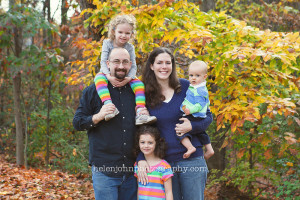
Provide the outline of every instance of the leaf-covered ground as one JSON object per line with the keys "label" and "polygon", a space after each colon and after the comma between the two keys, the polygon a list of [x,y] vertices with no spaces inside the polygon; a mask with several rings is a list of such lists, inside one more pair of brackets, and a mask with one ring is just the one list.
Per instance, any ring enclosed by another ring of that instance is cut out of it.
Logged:
{"label": "leaf-covered ground", "polygon": [[[75,175],[71,175],[63,172],[57,171],[49,171],[31,168],[27,169],[24,167],[17,167],[17,165],[10,163],[6,161],[3,154],[0,154],[0,199],[6,200],[10,200],[19,199],[17,200],[28,199],[32,200],[35,199],[53,199],[58,200],[65,199],[69,200],[74,199],[80,200],[89,199],[94,199],[93,189],[91,181],[86,176],[82,176],[79,178]],[[215,200],[218,192],[218,188],[216,187],[205,191],[205,195],[206,199],[211,200]]]}
{"label": "leaf-covered ground", "polygon": [[72,175],[58,171],[49,171],[31,168],[27,169],[23,167],[18,167],[14,164],[9,163],[5,160],[3,155],[0,154],[0,199],[11,199],[9,200],[18,199],[60,199],[67,199],[69,200],[74,199],[78,199],[82,200],[87,199],[94,199],[93,189],[92,184],[88,179],[78,178],[74,175]]}

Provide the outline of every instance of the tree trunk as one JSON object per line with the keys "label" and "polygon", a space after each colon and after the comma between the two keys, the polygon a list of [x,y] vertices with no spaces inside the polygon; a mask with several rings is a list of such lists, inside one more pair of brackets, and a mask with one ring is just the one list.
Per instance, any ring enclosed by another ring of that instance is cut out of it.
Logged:
{"label": "tree trunk", "polygon": [[67,38],[68,33],[67,33],[66,29],[63,29],[62,27],[67,26],[67,13],[69,8],[65,6],[67,1],[68,0],[62,0],[61,12],[61,39],[60,46],[63,51],[62,55],[64,58],[64,63],[66,64],[68,61],[68,54],[65,52],[68,51],[68,45],[69,43],[66,44],[65,41]]}
{"label": "tree trunk", "polygon": [[[4,102],[5,102],[4,98],[4,94],[6,94],[5,87],[1,85],[0,90],[0,113],[3,113],[4,111]],[[4,122],[4,120],[2,116],[0,116],[0,124],[3,124]],[[2,76],[0,78],[5,80]],[[0,135],[0,142],[1,140],[1,133]]]}
{"label": "tree trunk", "polygon": [[9,8],[12,8],[14,5],[15,4],[15,0],[9,0]]}
{"label": "tree trunk", "polygon": [[[17,72],[15,76],[13,78],[13,83],[14,93],[13,91],[14,97],[14,113],[15,117],[16,135],[16,161],[17,165],[24,165],[24,138],[22,122],[22,118],[21,113],[22,113],[21,108],[21,101],[20,97],[21,91],[21,73]],[[19,57],[21,53],[22,49],[22,31],[21,29],[16,27],[13,31],[14,31],[15,52],[16,57]],[[10,0],[9,2],[9,6],[11,9],[16,2],[15,1],[15,0]]]}
{"label": "tree trunk", "polygon": [[16,161],[17,165],[24,165],[24,137],[21,116],[21,101],[20,97],[21,91],[21,74],[19,71],[14,78],[13,76],[14,97],[14,113],[15,117],[16,133]]}
{"label": "tree trunk", "polygon": [[[99,41],[103,35],[101,35],[101,31],[105,28],[103,27],[97,27],[95,28],[99,30],[97,34],[94,30],[93,32],[93,27],[89,26],[88,27],[88,31],[89,37],[93,38],[93,40]],[[90,2],[92,2],[93,1],[85,0],[79,0],[79,4],[81,8],[81,10],[83,10],[89,8],[96,9],[96,6]],[[88,19],[90,16],[90,14],[86,13],[84,15],[84,20]]]}
{"label": "tree trunk", "polygon": [[[61,11],[61,26],[63,25],[67,25],[67,17],[68,7],[66,7],[67,0],[62,0]],[[63,32],[62,35],[61,45],[62,45],[65,39],[66,39],[67,33],[65,32]]]}
{"label": "tree trunk", "polygon": [[205,12],[207,12],[211,10],[214,10],[215,8],[215,1],[213,0],[202,0],[200,5],[200,9]]}
{"label": "tree trunk", "polygon": [[24,106],[25,118],[24,116],[25,120],[25,125],[24,135],[25,137],[24,152],[25,166],[27,170],[28,168],[28,162],[27,155],[28,139],[28,127],[29,125],[28,120],[29,116],[27,110],[26,105],[23,94],[24,94],[22,90],[19,92],[21,92],[20,94],[22,102]]}
{"label": "tree trunk", "polygon": [[[44,19],[48,18],[46,19],[50,22],[51,13],[49,12],[51,12],[50,7],[50,0],[45,0],[43,7],[43,15]],[[43,29],[43,43],[46,47],[47,43],[50,43],[51,42],[47,33],[45,29]]]}
{"label": "tree trunk", "polygon": [[49,81],[48,91],[47,106],[47,128],[46,132],[47,130],[46,137],[46,157],[45,159],[47,168],[49,166],[50,160],[49,162],[50,156],[50,119],[51,103],[51,91],[52,81]]}

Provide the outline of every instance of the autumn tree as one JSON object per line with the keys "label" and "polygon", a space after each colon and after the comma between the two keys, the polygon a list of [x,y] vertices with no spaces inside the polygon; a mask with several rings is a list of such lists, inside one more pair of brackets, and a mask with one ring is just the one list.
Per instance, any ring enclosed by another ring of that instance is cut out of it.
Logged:
{"label": "autumn tree", "polygon": [[43,62],[50,62],[53,64],[52,58],[46,57],[51,55],[49,50],[48,52],[38,41],[35,45],[33,39],[43,28],[47,32],[54,30],[52,26],[43,19],[38,12],[33,9],[20,4],[17,4],[1,16],[0,23],[5,26],[1,26],[1,49],[8,51],[2,51],[2,59],[3,57],[2,67],[13,77],[14,95],[14,100],[15,120],[17,137],[16,135],[16,155],[18,165],[24,165],[24,132],[23,121],[27,121],[27,116],[22,118],[23,109],[21,107],[22,100],[20,95],[23,95],[21,77],[22,74],[26,73],[27,75],[37,70],[41,67],[45,66]]}
{"label": "autumn tree", "polygon": [[[127,2],[113,1],[108,2],[94,1],[95,9],[85,9],[82,14],[91,13],[91,17],[86,20],[87,23],[104,28],[101,32],[104,36],[107,32],[106,25],[113,16],[121,13],[132,14],[136,17],[138,26],[135,43],[138,67],[140,71],[148,55],[155,47],[164,46],[171,48],[174,52],[178,66],[177,70],[181,78],[185,76],[184,70],[191,60],[198,59],[206,61],[210,67],[209,71],[210,77],[208,81],[210,94],[211,110],[215,117],[215,129],[210,131],[217,132],[224,141],[221,148],[235,149],[234,154],[238,164],[237,167],[228,165],[229,170],[223,172],[229,174],[237,174],[232,171],[237,170],[241,173],[234,177],[227,176],[227,180],[241,186],[253,196],[262,195],[265,189],[258,184],[257,179],[264,171],[273,176],[263,175],[264,179],[268,180],[271,186],[278,187],[276,180],[282,173],[273,173],[270,168],[277,170],[279,166],[273,165],[266,159],[281,160],[276,156],[278,153],[292,163],[299,163],[295,156],[298,151],[296,147],[297,140],[296,127],[299,122],[296,103],[299,90],[299,58],[300,52],[299,45],[300,41],[298,32],[292,33],[282,33],[272,32],[268,30],[264,31],[249,26],[243,21],[236,20],[223,12],[217,13],[212,11],[208,13],[201,12],[198,6],[187,1],[176,1],[168,0],[152,5],[133,6]],[[68,79],[69,84],[90,84],[96,71],[94,66],[99,60],[103,36],[99,42],[89,38],[80,37],[73,44],[82,50],[83,59],[72,63],[72,73]],[[266,128],[268,124],[278,123],[282,117],[290,130],[284,134],[275,127],[270,129]],[[245,173],[246,179],[240,179]],[[287,151],[293,152],[291,157]],[[243,187],[248,184],[251,187]],[[235,147],[229,145],[234,143]],[[279,138],[280,142],[275,142]]]}
{"label": "autumn tree", "polygon": [[300,5],[299,1],[295,0],[256,0],[252,1],[246,0],[217,0],[216,5],[217,9],[221,11],[226,11],[226,13],[234,17],[245,21],[250,25],[263,29],[269,29],[273,31],[287,31],[294,32],[300,30],[300,17],[299,12]]}

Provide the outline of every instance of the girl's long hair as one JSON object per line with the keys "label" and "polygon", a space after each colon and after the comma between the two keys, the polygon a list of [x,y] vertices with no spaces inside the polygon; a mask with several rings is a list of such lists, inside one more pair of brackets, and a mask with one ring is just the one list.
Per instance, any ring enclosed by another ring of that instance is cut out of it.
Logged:
{"label": "girl's long hair", "polygon": [[160,133],[158,129],[154,126],[148,125],[141,125],[137,130],[135,138],[135,144],[134,153],[136,157],[141,151],[140,150],[139,144],[140,136],[148,134],[153,137],[156,143],[154,153],[155,156],[160,158],[163,159],[165,155],[166,147],[166,143],[164,139],[165,138],[160,137]]}
{"label": "girl's long hair", "polygon": [[162,89],[160,85],[157,81],[156,77],[153,70],[152,71],[151,67],[154,63],[157,56],[162,53],[166,53],[170,55],[172,63],[172,71],[169,78],[169,86],[175,90],[175,94],[181,91],[181,86],[178,77],[177,77],[175,60],[173,55],[169,49],[164,47],[160,47],[155,49],[150,53],[150,54],[146,63],[146,65],[143,70],[142,77],[145,87],[146,105],[152,108],[156,107],[156,106],[161,104],[165,99],[164,95],[162,93]]}

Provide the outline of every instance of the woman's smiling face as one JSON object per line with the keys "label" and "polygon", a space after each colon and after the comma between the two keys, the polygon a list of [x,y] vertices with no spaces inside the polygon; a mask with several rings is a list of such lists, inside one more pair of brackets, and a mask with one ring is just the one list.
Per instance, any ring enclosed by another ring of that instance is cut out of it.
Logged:
{"label": "woman's smiling face", "polygon": [[155,75],[158,81],[159,80],[168,80],[170,75],[172,72],[172,61],[170,55],[167,53],[162,53],[158,55],[157,56],[153,64],[152,66],[151,64],[151,69],[153,70]]}

